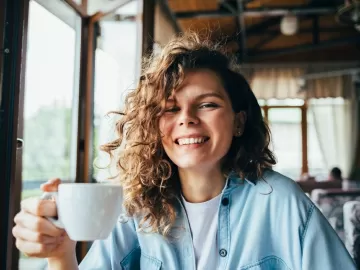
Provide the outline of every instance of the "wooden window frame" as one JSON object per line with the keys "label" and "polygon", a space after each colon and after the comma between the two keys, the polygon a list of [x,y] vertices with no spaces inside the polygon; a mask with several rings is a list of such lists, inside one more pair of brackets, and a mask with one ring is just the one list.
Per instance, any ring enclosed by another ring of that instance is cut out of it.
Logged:
{"label": "wooden window frame", "polygon": [[302,149],[302,165],[301,174],[304,174],[309,173],[308,162],[308,141],[307,120],[307,112],[308,108],[307,103],[305,100],[303,105],[296,106],[286,105],[266,105],[266,104],[261,106],[264,112],[264,119],[268,124],[268,114],[269,110],[276,108],[281,109],[296,109],[296,108],[301,110],[301,127]]}
{"label": "wooden window frame", "polygon": [[[6,0],[0,2],[0,40],[1,44],[0,49],[0,78],[6,75],[6,79],[0,81],[2,89],[10,89],[5,96],[0,90],[0,104],[7,104],[0,108],[0,136],[1,142],[0,149],[4,149],[0,154],[0,170],[0,197],[2,201],[0,209],[0,216],[2,216],[0,240],[1,255],[0,264],[1,269],[11,270],[18,269],[19,255],[11,230],[14,225],[13,218],[19,210],[22,187],[22,179],[21,175],[22,167],[22,151],[17,149],[17,138],[22,138],[23,124],[24,87],[28,15],[29,9],[29,0]],[[98,12],[92,16],[87,15],[87,0],[83,0],[80,6],[71,0],[63,0],[82,18],[81,29],[79,90],[77,95],[78,101],[78,124],[77,128],[78,134],[76,152],[76,182],[92,182],[92,152],[93,121],[94,81],[94,60],[96,44],[96,32],[97,22],[105,16],[116,11],[120,7],[132,1],[129,0],[118,0],[112,3],[112,9],[105,13]],[[139,0],[143,6],[142,45],[141,55],[151,52],[154,39],[154,19],[155,1]],[[80,262],[87,252],[87,243],[81,242],[77,247],[77,257]],[[11,55],[7,56],[4,48],[8,48]]]}
{"label": "wooden window frame", "polygon": [[23,118],[24,92],[24,86],[25,82],[24,69],[26,58],[26,47],[28,18],[29,0],[8,0],[6,1],[0,1],[0,86],[0,178],[0,217],[1,228],[0,233],[0,269],[12,270],[18,268],[19,253],[16,248],[14,239],[12,236],[12,228],[14,225],[14,215],[20,210],[20,199],[22,186],[21,179],[22,155]]}

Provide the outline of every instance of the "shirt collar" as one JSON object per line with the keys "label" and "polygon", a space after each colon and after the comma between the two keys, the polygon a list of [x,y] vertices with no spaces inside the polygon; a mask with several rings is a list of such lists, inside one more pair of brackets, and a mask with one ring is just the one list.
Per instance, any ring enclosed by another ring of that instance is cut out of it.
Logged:
{"label": "shirt collar", "polygon": [[239,175],[235,171],[231,171],[228,176],[226,180],[226,185],[225,183],[226,188],[228,188],[239,185],[244,183],[244,181],[252,186],[254,186],[256,185],[256,181],[254,181],[250,180],[245,177],[245,179],[241,179]]}

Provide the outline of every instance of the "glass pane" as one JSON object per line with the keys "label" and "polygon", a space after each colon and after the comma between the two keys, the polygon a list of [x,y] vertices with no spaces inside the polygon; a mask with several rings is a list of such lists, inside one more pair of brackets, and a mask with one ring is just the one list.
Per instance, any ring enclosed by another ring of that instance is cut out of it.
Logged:
{"label": "glass pane", "polygon": [[[99,22],[101,36],[98,37],[98,45],[95,54],[95,71],[94,116],[94,147],[95,151],[94,155],[95,159],[94,174],[93,178],[99,181],[103,180],[111,175],[110,170],[99,169],[96,167],[103,167],[109,164],[107,155],[98,151],[100,145],[109,141],[115,137],[114,122],[118,119],[113,115],[105,116],[109,111],[116,110],[121,110],[127,90],[135,88],[137,76],[140,67],[140,63],[141,33],[140,20],[136,21],[119,21],[112,15],[105,18]],[[130,11],[138,8],[137,4],[141,1],[132,1],[130,8],[124,6],[115,13],[125,15]]]}
{"label": "glass pane", "polygon": [[268,112],[268,119],[272,135],[272,150],[275,152],[278,162],[274,169],[283,174],[294,179],[298,179],[301,173],[302,163],[302,149],[301,126],[301,109],[295,108],[271,108]]}
{"label": "glass pane", "polygon": [[308,141],[308,161],[309,175],[315,177],[315,179],[319,181],[323,181],[327,179],[328,175],[327,169],[322,152],[320,147],[319,138],[316,131],[313,115],[309,110],[307,116]]}
{"label": "glass pane", "polygon": [[[22,199],[40,195],[40,184],[53,177],[58,177],[64,180],[73,181],[75,168],[75,154],[72,149],[76,149],[71,138],[76,125],[72,114],[77,112],[72,109],[77,106],[74,102],[74,92],[77,93],[78,81],[78,46],[77,39],[79,32],[35,1],[30,1],[29,12],[28,37],[28,47],[26,65],[24,116],[24,133],[23,166],[22,177],[23,181]],[[46,260],[25,257],[21,253],[20,262],[20,269],[43,269]],[[72,16],[79,26],[81,22],[76,13],[63,3],[56,2],[56,5],[61,5],[61,13],[67,17]]]}
{"label": "glass pane", "polygon": [[346,142],[355,141],[354,134],[358,134],[354,130],[355,119],[351,117],[354,113],[351,103],[341,98],[323,98],[319,99],[313,99],[309,100],[308,116],[309,158],[309,171],[320,181],[328,180],[328,174],[332,167],[339,167],[342,171],[343,175],[346,177],[351,166],[351,162],[352,145]]}

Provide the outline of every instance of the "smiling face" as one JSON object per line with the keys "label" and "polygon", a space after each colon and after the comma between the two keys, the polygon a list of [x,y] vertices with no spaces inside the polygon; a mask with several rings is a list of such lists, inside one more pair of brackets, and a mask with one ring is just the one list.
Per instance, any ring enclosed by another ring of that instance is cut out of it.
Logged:
{"label": "smiling face", "polygon": [[187,72],[184,80],[179,89],[178,88],[166,103],[165,113],[160,117],[159,124],[162,135],[162,144],[169,158],[181,169],[200,169],[220,167],[222,158],[227,154],[232,142],[233,136],[242,132],[243,115],[236,116],[232,109],[231,103],[219,77],[213,71],[207,70],[197,70],[195,71]]}

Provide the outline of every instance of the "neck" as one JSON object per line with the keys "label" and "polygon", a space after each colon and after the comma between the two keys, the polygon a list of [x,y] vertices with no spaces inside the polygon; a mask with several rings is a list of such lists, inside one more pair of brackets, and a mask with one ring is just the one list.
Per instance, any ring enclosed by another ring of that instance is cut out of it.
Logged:
{"label": "neck", "polygon": [[182,193],[187,202],[198,203],[207,201],[215,197],[220,194],[224,187],[225,183],[225,178],[219,168],[204,170],[203,168],[200,170],[193,170],[183,169],[179,168],[179,176],[181,185]]}

